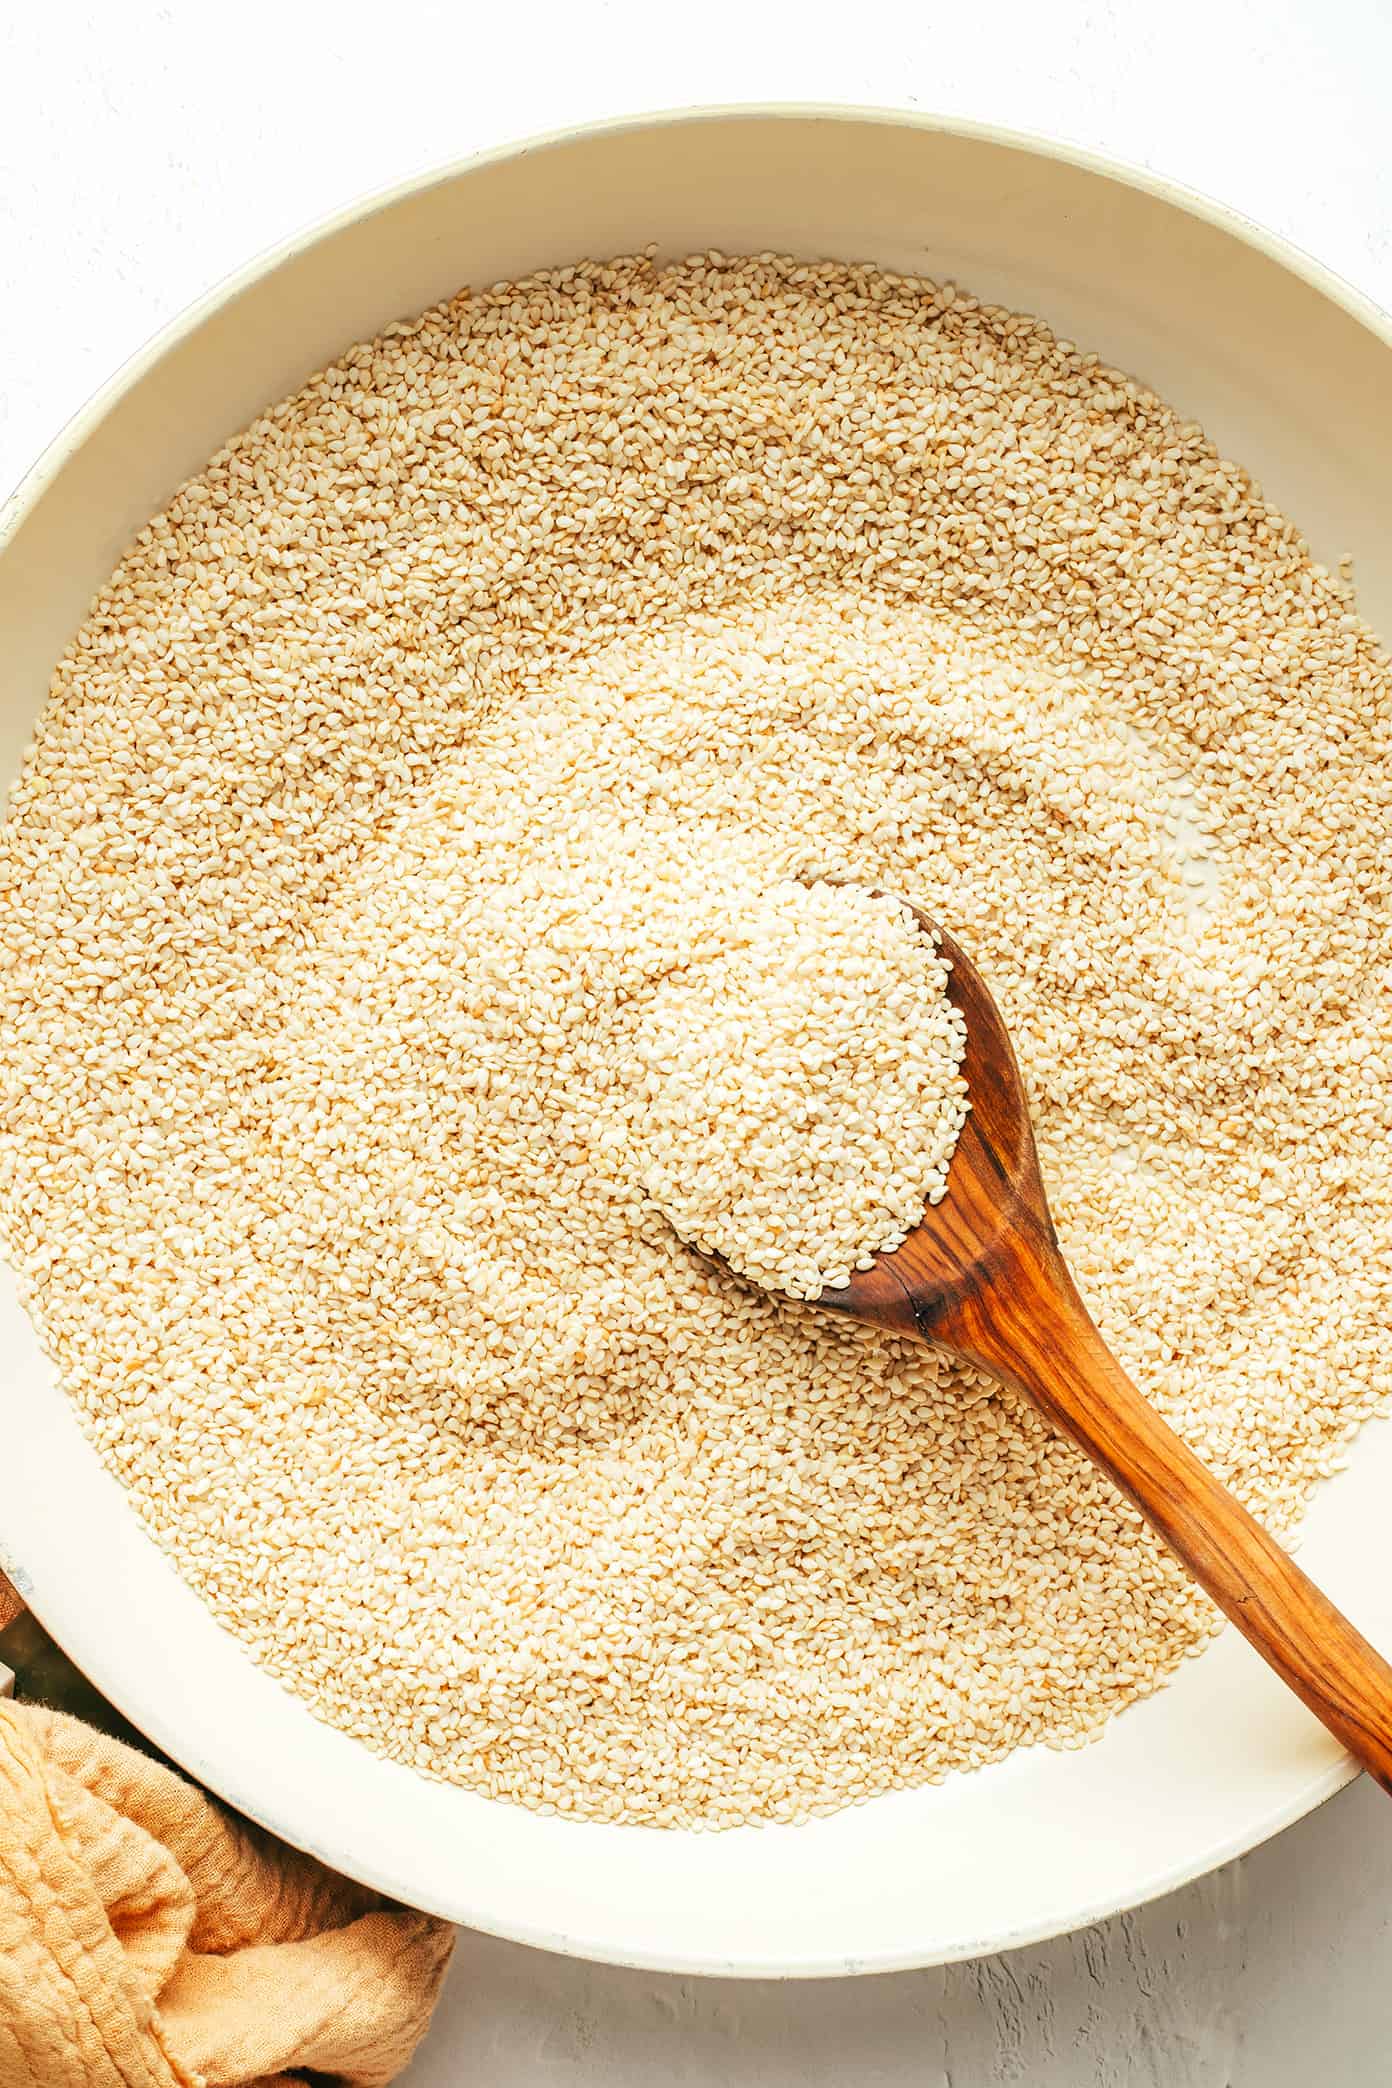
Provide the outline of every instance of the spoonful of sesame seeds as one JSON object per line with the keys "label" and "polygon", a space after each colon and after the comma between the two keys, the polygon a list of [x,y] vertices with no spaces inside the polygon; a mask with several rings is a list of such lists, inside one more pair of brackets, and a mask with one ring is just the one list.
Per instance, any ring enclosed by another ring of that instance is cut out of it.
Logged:
{"label": "spoonful of sesame seeds", "polygon": [[1112,1479],[1269,1665],[1383,1787],[1392,1791],[1392,1669],[1140,1394],[1109,1351],[1083,1303],[1059,1249],[1041,1178],[1026,1096],[1006,1025],[981,975],[953,938],[917,908],[909,908],[947,975],[946,995],[965,1033],[959,1071],[968,1105],[953,1112],[954,1144],[937,1192],[922,1201],[922,1214],[891,1249],[870,1255],[815,1294],[821,1305],[899,1335],[926,1340],[1019,1389]]}

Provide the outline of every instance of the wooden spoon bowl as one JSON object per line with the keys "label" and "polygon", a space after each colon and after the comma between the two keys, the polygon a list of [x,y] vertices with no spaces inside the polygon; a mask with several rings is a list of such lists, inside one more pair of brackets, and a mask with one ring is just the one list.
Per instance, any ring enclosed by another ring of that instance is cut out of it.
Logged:
{"label": "wooden spoon bowl", "polygon": [[921,1337],[1020,1389],[1114,1481],[1270,1666],[1383,1787],[1392,1790],[1392,1668],[1165,1422],[1122,1371],[1086,1311],[1059,1249],[1039,1169],[1025,1091],[1005,1024],[983,979],[961,947],[920,909],[911,908],[951,965],[949,996],[966,1020],[964,1075],[971,1106],[948,1171],[947,1191],[897,1249],[880,1255],[842,1289],[822,1293],[821,1305],[898,1334]]}

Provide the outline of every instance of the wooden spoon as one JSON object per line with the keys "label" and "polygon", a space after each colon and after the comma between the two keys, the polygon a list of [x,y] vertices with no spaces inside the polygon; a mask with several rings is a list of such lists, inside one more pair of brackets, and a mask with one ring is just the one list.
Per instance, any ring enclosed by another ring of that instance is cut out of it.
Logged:
{"label": "wooden spoon", "polygon": [[1061,1255],[1042,1184],[1024,1089],[1005,1024],[980,974],[953,939],[917,908],[911,908],[951,964],[949,995],[966,1020],[963,1070],[971,1107],[949,1168],[946,1193],[902,1243],[818,1302],[874,1326],[925,1339],[1018,1388],[1086,1452],[1136,1506],[1201,1585],[1290,1688],[1385,1789],[1392,1790],[1392,1668],[1202,1463],[1129,1381],[1089,1317]]}

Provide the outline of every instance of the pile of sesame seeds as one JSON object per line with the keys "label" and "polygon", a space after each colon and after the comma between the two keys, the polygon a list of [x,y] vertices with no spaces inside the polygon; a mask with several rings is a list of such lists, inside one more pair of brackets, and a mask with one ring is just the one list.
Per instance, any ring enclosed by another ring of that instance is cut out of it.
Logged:
{"label": "pile of sesame seeds", "polygon": [[683,1239],[772,1291],[813,1300],[896,1247],[945,1192],[948,1165],[969,1105],[960,1069],[966,1041],[964,1019],[947,998],[948,967],[909,908],[892,897],[821,880],[783,879],[764,889],[746,875],[734,882],[711,875],[688,893],[687,926],[714,902],[718,944],[695,963],[681,957],[645,995],[625,1003],[598,1042],[605,1083],[614,1100],[602,1142],[637,1178]]}
{"label": "pile of sesame seeds", "polygon": [[999,996],[1027,1077],[1058,1228],[1085,1293],[1122,1359],[1214,1469],[1279,1530],[1391,1388],[1392,673],[1347,595],[1240,470],[1152,394],[1027,318],[865,268],[710,258],[589,265],[462,297],[349,353],[235,438],[139,537],[61,663],[0,842],[0,1231],[84,1426],[153,1532],[224,1625],[321,1715],[389,1756],[493,1796],[589,1817],[701,1826],[808,1815],[991,1760],[1027,1741],[1079,1744],[1205,1641],[1213,1613],[1122,1500],[1015,1395],[940,1358],[740,1281],[681,1244],[621,1139],[594,1013],[649,1006],[677,952],[725,961],[718,906],[674,922],[649,874],[675,851],[774,887],[816,863],[909,897],[962,934]]}

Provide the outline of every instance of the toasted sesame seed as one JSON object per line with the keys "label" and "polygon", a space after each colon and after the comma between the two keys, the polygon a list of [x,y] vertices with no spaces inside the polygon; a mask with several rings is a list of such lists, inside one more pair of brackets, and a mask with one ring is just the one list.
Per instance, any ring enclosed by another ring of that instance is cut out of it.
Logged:
{"label": "toasted sesame seed", "polygon": [[[237,437],[140,533],[60,664],[0,840],[0,1233],[83,1427],[212,1614],[323,1718],[419,1771],[540,1810],[682,1827],[810,1817],[1040,1742],[1078,1746],[1206,1642],[1214,1613],[1123,1500],[1017,1396],[927,1350],[843,1322],[803,1298],[910,1219],[951,1152],[954,1056],[931,947],[808,870],[904,894],[963,936],[1003,1005],[1028,1084],[1062,1243],[1121,1359],[1216,1471],[1280,1531],[1392,1387],[1385,1332],[1392,1309],[1392,672],[1351,599],[1242,470],[1135,380],[966,291],[842,265],[706,257],[590,263],[458,298],[349,352]],[[749,1269],[751,1285],[682,1244],[675,1226]]]}

